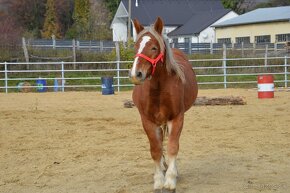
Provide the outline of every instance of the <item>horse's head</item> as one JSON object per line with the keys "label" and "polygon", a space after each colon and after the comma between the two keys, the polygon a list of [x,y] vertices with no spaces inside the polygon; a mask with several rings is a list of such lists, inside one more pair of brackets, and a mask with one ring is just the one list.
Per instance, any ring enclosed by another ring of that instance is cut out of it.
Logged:
{"label": "horse's head", "polygon": [[164,53],[165,47],[164,42],[162,36],[163,25],[163,21],[158,17],[156,21],[152,27],[148,29],[144,29],[137,19],[134,20],[134,25],[137,33],[137,37],[135,45],[135,51],[136,53],[132,68],[130,71],[130,75],[131,79],[134,84],[139,84],[143,83],[145,79],[150,77],[154,74],[157,63],[163,62],[164,58]]}

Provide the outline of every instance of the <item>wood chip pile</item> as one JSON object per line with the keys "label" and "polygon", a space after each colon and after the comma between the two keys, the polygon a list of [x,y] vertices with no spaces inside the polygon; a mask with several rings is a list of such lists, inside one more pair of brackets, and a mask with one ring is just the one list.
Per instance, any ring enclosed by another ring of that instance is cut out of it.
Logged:
{"label": "wood chip pile", "polygon": [[208,97],[198,97],[194,104],[194,105],[198,106],[205,105],[238,105],[246,105],[246,103],[245,99],[241,97],[228,96],[226,97],[216,97],[212,98]]}
{"label": "wood chip pile", "polygon": [[[240,97],[228,96],[224,97],[212,97],[214,98],[208,97],[198,97],[195,102],[194,105],[197,106],[206,106],[223,105],[245,105],[247,104],[244,98]],[[124,107],[127,108],[132,108],[135,106],[133,102],[134,101],[129,100],[125,100],[127,101],[124,101]]]}

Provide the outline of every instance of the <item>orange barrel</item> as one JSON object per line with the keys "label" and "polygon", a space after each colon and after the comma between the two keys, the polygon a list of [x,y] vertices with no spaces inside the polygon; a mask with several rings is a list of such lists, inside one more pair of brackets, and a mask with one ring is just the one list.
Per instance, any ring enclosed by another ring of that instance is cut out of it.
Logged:
{"label": "orange barrel", "polygon": [[258,78],[258,98],[262,99],[265,98],[274,98],[274,79],[272,75],[259,75]]}

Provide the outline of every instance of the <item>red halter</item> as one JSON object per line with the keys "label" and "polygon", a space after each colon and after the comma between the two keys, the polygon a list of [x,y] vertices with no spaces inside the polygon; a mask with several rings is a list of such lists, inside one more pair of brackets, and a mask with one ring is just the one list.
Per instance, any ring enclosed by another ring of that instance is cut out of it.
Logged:
{"label": "red halter", "polygon": [[157,63],[160,61],[163,62],[164,60],[164,55],[161,51],[160,54],[154,59],[152,59],[145,55],[141,53],[140,54],[136,54],[135,57],[136,59],[136,57],[140,57],[145,59],[151,63],[153,67],[153,69],[151,75],[153,75],[155,71]]}

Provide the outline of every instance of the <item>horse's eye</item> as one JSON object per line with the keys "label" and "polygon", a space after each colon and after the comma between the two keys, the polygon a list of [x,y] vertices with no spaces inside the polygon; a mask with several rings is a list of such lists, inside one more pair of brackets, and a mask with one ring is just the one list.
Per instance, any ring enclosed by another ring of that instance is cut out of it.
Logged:
{"label": "horse's eye", "polygon": [[157,49],[157,47],[152,47],[152,51],[156,51]]}

